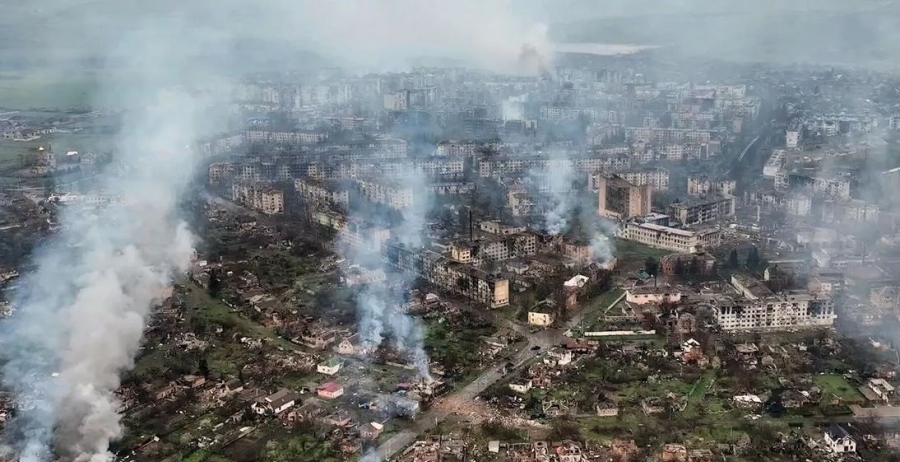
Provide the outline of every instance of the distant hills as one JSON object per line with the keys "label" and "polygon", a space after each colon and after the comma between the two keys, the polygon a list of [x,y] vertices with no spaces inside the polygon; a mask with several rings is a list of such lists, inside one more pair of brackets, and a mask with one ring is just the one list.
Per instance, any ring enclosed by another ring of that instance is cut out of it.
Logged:
{"label": "distant hills", "polygon": [[704,55],[730,60],[863,64],[897,67],[900,62],[900,2],[883,2],[876,5],[870,4],[865,8],[848,7],[846,11],[756,11],[736,13],[695,11],[663,15],[647,14],[593,19],[553,25],[550,31],[554,40],[568,42],[591,42],[673,46],[686,55]]}

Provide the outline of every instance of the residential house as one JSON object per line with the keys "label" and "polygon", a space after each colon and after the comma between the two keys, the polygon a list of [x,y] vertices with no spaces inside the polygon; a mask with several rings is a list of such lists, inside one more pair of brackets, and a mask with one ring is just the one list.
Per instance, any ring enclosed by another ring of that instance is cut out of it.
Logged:
{"label": "residential house", "polygon": [[605,417],[612,417],[617,416],[619,412],[619,408],[614,402],[610,401],[600,401],[596,406],[596,412],[598,416]]}
{"label": "residential house", "polygon": [[157,400],[161,400],[169,398],[173,396],[179,392],[180,388],[176,382],[172,381],[167,384],[156,391],[154,395]]}
{"label": "residential house", "polygon": [[825,444],[831,452],[836,454],[855,453],[856,451],[856,443],[847,431],[841,426],[837,424],[831,424],[825,432],[824,439]]}
{"label": "residential house", "polygon": [[356,333],[341,340],[337,347],[337,352],[343,355],[354,356],[365,355],[366,350],[363,344],[361,336],[357,333]]}
{"label": "residential house", "polygon": [[539,303],[529,310],[528,315],[528,323],[531,325],[546,327],[552,325],[555,319],[554,314],[557,311],[547,303]]}
{"label": "residential house", "polygon": [[335,342],[336,337],[334,332],[320,332],[316,333],[304,333],[301,337],[301,343],[302,343],[311,348],[322,350],[326,349],[330,345]]}
{"label": "residential house", "polygon": [[323,421],[325,424],[337,427],[345,427],[349,426],[352,422],[352,416],[348,412],[343,410],[340,410],[323,418]]}
{"label": "residential house", "polygon": [[317,372],[327,375],[333,375],[337,373],[340,369],[343,363],[340,358],[333,357],[317,365]]}
{"label": "residential house", "polygon": [[300,399],[298,394],[283,388],[276,392],[257,401],[253,406],[254,411],[259,414],[271,413],[277,415],[295,406]]}
{"label": "residential house", "polygon": [[523,394],[527,393],[532,389],[533,384],[531,380],[527,380],[523,381],[509,382],[509,388],[518,393]]}
{"label": "residential house", "polygon": [[544,363],[555,366],[565,366],[571,363],[573,359],[573,353],[567,349],[557,347],[548,351],[547,354],[543,360]]}
{"label": "residential house", "polygon": [[376,441],[382,432],[384,427],[382,424],[375,422],[371,422],[364,425],[359,429],[361,439],[372,441]]}
{"label": "residential house", "polygon": [[583,452],[581,446],[576,442],[567,440],[556,446],[555,451],[559,462],[583,462]]}
{"label": "residential house", "polygon": [[327,399],[335,399],[343,395],[344,389],[339,383],[335,382],[327,382],[317,387],[316,391],[318,396]]}
{"label": "residential house", "polygon": [[684,445],[678,444],[666,444],[663,449],[659,458],[660,462],[687,462],[687,450]]}
{"label": "residential house", "polygon": [[873,378],[868,380],[865,387],[861,391],[866,397],[872,401],[881,401],[885,403],[890,403],[894,393],[894,388],[887,380],[880,378]]}

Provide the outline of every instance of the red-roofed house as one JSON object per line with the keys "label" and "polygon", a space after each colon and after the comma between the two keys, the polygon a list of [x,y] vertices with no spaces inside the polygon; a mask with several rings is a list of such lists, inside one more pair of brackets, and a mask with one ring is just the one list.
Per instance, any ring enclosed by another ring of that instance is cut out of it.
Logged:
{"label": "red-roofed house", "polygon": [[317,395],[323,398],[330,399],[335,399],[343,395],[344,391],[343,387],[339,383],[335,382],[327,382],[317,387]]}

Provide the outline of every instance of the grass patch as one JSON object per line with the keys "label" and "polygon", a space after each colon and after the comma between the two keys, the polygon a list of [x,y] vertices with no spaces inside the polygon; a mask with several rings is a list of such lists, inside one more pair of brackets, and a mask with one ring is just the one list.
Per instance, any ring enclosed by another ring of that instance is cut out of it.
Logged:
{"label": "grass patch", "polygon": [[831,374],[827,375],[819,375],[815,376],[814,381],[823,390],[824,399],[830,399],[831,396],[835,396],[845,402],[863,402],[864,398],[862,394],[841,375]]}
{"label": "grass patch", "polygon": [[658,249],[634,242],[620,239],[616,239],[615,245],[616,247],[616,254],[620,262],[638,263],[642,266],[648,257],[660,258],[671,253],[671,251]]}

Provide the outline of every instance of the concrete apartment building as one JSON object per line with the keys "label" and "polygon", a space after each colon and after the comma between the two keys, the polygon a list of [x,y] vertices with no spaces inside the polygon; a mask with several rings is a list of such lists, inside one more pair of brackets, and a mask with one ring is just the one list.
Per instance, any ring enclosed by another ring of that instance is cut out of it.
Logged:
{"label": "concrete apartment building", "polygon": [[284,213],[284,196],[282,191],[270,187],[258,185],[235,183],[232,188],[234,202],[238,203],[268,215],[275,215]]}
{"label": "concrete apartment building", "polygon": [[735,197],[713,194],[701,197],[691,197],[679,202],[674,203],[669,206],[667,212],[670,216],[685,225],[694,225],[718,220],[726,217],[733,216],[735,212]]}
{"label": "concrete apartment building", "polygon": [[736,187],[736,181],[724,179],[715,180],[705,176],[695,177],[688,177],[687,184],[687,194],[691,196],[704,196],[710,194],[733,195]]}
{"label": "concrete apartment building", "polygon": [[669,188],[669,171],[661,168],[646,168],[646,169],[619,171],[614,174],[628,182],[638,186],[650,185],[653,191],[667,191]]}
{"label": "concrete apartment building", "polygon": [[618,237],[660,249],[683,253],[696,253],[717,247],[721,244],[722,238],[721,233],[718,229],[691,230],[679,229],[648,223],[628,222],[619,230]]}
{"label": "concrete apartment building", "polygon": [[391,236],[390,229],[370,225],[364,222],[350,221],[342,214],[331,210],[311,208],[309,215],[310,221],[318,225],[335,230],[337,233],[335,241],[354,247],[377,251],[381,250],[385,242],[389,240]]}
{"label": "concrete apartment building", "polygon": [[332,204],[341,205],[346,207],[349,203],[349,190],[330,187],[326,183],[310,178],[299,178],[294,180],[294,187],[299,196],[305,201],[312,204]]}
{"label": "concrete apartment building", "polygon": [[612,177],[598,176],[596,182],[598,193],[598,211],[599,215],[606,218],[621,219],[625,220],[633,217],[646,215],[651,212],[651,203],[652,187],[648,184],[638,186],[614,175]]}
{"label": "concrete apartment building", "polygon": [[775,178],[780,173],[782,173],[787,160],[787,151],[780,149],[776,149],[766,161],[763,168],[763,176],[769,178]]}
{"label": "concrete apartment building", "polygon": [[219,183],[231,177],[234,171],[234,167],[232,163],[228,162],[211,163],[208,169],[208,181],[212,184]]}
{"label": "concrete apartment building", "polygon": [[520,233],[512,235],[491,235],[476,239],[454,242],[451,246],[451,258],[458,262],[477,265],[487,261],[503,261],[524,256],[534,256],[537,252],[537,236],[530,233]]}
{"label": "concrete apartment building", "polygon": [[836,318],[832,301],[828,298],[820,298],[807,294],[791,294],[780,296],[770,296],[753,300],[740,300],[735,301],[728,298],[722,298],[713,308],[713,312],[721,328],[726,331],[759,330],[769,330],[824,327],[832,326]]}
{"label": "concrete apartment building", "polygon": [[327,138],[327,134],[323,132],[301,131],[291,132],[283,131],[251,130],[244,133],[244,140],[246,144],[272,143],[279,144],[307,144],[324,142]]}
{"label": "concrete apartment building", "polygon": [[779,172],[775,178],[775,188],[780,191],[791,190],[807,190],[816,195],[839,199],[850,200],[850,195],[851,183],[849,177],[830,177],[822,176],[810,173],[794,172]]}
{"label": "concrete apartment building", "polygon": [[[401,186],[388,181],[384,181],[372,179],[361,179],[356,181],[357,188],[362,197],[373,203],[380,203],[397,210],[407,209],[413,206],[414,200],[414,193],[413,188]],[[420,195],[425,191],[419,191]]]}
{"label": "concrete apartment building", "polygon": [[708,143],[712,138],[712,132],[708,130],[676,129],[670,128],[629,127],[625,129],[627,139],[631,141],[641,140],[653,144],[661,145],[670,144],[693,143]]}
{"label": "concrete apartment building", "polygon": [[420,249],[411,249],[399,244],[388,244],[384,250],[383,254],[386,261],[399,269],[412,272],[430,283],[450,292],[467,298],[477,303],[493,308],[508,306],[510,293],[509,281],[505,278],[477,269],[470,265],[451,260],[431,251],[424,251]]}

